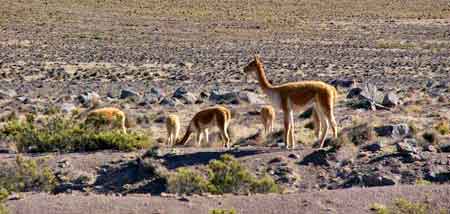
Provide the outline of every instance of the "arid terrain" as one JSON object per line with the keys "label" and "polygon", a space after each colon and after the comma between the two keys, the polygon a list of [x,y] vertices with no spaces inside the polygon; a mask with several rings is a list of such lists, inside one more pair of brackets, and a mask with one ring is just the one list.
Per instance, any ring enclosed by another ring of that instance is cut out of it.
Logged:
{"label": "arid terrain", "polygon": [[[290,0],[276,1],[256,0],[240,1],[196,0],[192,1],[170,0],[129,1],[111,0],[26,0],[20,1],[0,0],[0,120],[0,162],[5,166],[13,164],[18,156],[40,161],[47,166],[58,181],[55,187],[49,192],[30,188],[25,192],[12,192],[3,202],[10,213],[213,213],[214,209],[233,209],[237,213],[377,213],[376,204],[392,208],[400,199],[426,206],[426,213],[448,213],[450,184],[450,2],[446,0],[386,0],[338,1]],[[28,120],[27,114],[34,114],[37,122],[48,117],[67,117],[75,111],[84,111],[98,94],[102,105],[120,108],[126,113],[128,130],[149,136],[152,146],[130,151],[104,150],[84,152],[32,152],[33,146],[23,147],[16,145],[21,138],[12,138],[4,133],[12,120]],[[335,110],[340,138],[327,140],[327,148],[318,150],[308,114],[296,113],[295,133],[298,147],[294,150],[284,150],[282,142],[282,112],[277,110],[275,132],[266,137],[261,135],[260,107],[269,103],[253,75],[246,78],[242,70],[257,54],[261,55],[269,81],[275,84],[306,80],[319,80],[335,85],[339,94]],[[206,176],[208,163],[230,153],[254,176],[269,175],[282,190],[277,193],[179,194],[171,193],[160,173],[174,173],[183,166]],[[215,131],[211,129],[210,144],[196,145],[193,136],[186,145],[169,148],[164,144],[166,137],[165,116],[176,113],[181,119],[181,136],[197,110],[220,103],[232,110],[231,134],[234,147],[229,150],[223,149]]]}

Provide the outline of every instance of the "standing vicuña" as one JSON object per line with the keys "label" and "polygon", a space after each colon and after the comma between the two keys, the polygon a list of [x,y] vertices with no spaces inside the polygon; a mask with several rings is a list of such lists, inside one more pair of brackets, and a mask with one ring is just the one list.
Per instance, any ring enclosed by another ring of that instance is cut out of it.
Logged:
{"label": "standing vicu\u00f1a", "polygon": [[258,78],[259,84],[265,94],[269,96],[273,104],[277,108],[281,108],[284,114],[284,130],[285,128],[284,138],[287,149],[291,144],[291,148],[294,148],[295,141],[294,138],[294,111],[304,110],[306,106],[314,105],[314,109],[317,113],[318,117],[321,122],[314,125],[320,125],[319,130],[322,130],[320,141],[320,147],[322,149],[330,124],[333,131],[333,137],[337,138],[337,125],[334,116],[334,105],[337,94],[336,89],[330,85],[320,81],[304,81],[288,83],[276,86],[273,86],[267,79],[264,70],[264,68],[259,56],[255,56],[255,59],[244,68],[244,73],[255,72]]}
{"label": "standing vicu\u00f1a", "polygon": [[168,137],[167,140],[167,144],[170,146],[174,145],[176,143],[178,136],[180,128],[180,124],[178,116],[176,115],[170,114],[166,119],[166,125]]}
{"label": "standing vicu\u00f1a", "polygon": [[123,132],[127,134],[125,125],[126,117],[124,112],[119,109],[112,107],[104,107],[106,108],[101,108],[92,110],[88,112],[86,118],[85,123],[88,124],[94,124],[97,128],[102,125],[104,124],[108,124],[113,126],[116,127],[122,128]]}
{"label": "standing vicu\u00f1a", "polygon": [[203,134],[204,134],[207,142],[209,141],[208,136],[208,129],[215,126],[219,128],[221,138],[224,140],[224,146],[229,149],[230,139],[228,132],[228,128],[231,118],[231,112],[227,108],[220,106],[213,106],[215,107],[210,107],[202,110],[196,113],[190,122],[188,126],[185,134],[179,144],[185,144],[192,132],[195,132],[197,137],[197,144],[200,145],[201,143]]}
{"label": "standing vicu\u00f1a", "polygon": [[264,105],[261,109],[261,117],[262,123],[264,127],[264,134],[266,137],[269,133],[273,132],[273,128],[275,117],[275,111],[273,107],[269,105],[265,106]]}

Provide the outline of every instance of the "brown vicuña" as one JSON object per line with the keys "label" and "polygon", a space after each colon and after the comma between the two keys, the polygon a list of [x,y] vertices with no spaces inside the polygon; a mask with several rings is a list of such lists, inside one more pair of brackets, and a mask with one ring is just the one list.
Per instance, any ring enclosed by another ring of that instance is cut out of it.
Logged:
{"label": "brown vicu\u00f1a", "polygon": [[76,119],[85,118],[85,124],[92,124],[97,127],[104,124],[101,123],[105,122],[110,125],[115,126],[122,129],[124,133],[127,133],[125,125],[126,120],[126,116],[124,112],[117,108],[113,107],[108,107],[98,108],[100,101],[98,97],[94,97],[92,100],[92,106],[87,109],[83,112],[76,116]]}
{"label": "brown vicu\u00f1a", "polygon": [[228,132],[228,127],[230,123],[231,117],[231,112],[226,108],[222,106],[213,106],[215,107],[210,107],[202,110],[196,113],[193,117],[188,126],[185,134],[181,140],[178,144],[185,144],[188,139],[193,132],[197,133],[196,134],[196,140],[198,145],[200,145],[202,140],[204,134],[207,142],[209,142],[208,135],[208,128],[218,127],[220,132],[220,136],[224,142],[224,148],[230,148],[230,138]]}
{"label": "brown vicu\u00f1a", "polygon": [[101,108],[92,110],[88,112],[85,122],[85,123],[90,124],[88,123],[96,124],[97,127],[100,121],[98,120],[103,120],[109,124],[115,126],[117,126],[122,129],[124,133],[127,133],[125,125],[126,119],[125,113],[119,109],[112,107],[104,107],[106,108]]}
{"label": "brown vicu\u00f1a", "polygon": [[174,145],[176,143],[179,133],[180,128],[180,124],[179,119],[177,115],[172,114],[167,116],[166,120],[167,136],[168,134],[167,140],[167,144],[170,146]]}
{"label": "brown vicu\u00f1a", "polygon": [[270,97],[272,104],[277,108],[281,108],[284,114],[284,138],[287,148],[295,148],[294,131],[294,112],[303,110],[308,106],[313,105],[320,122],[315,124],[320,126],[319,129],[321,133],[320,140],[320,148],[322,148],[330,125],[332,129],[334,138],[337,138],[337,125],[334,116],[334,106],[337,95],[336,89],[332,86],[321,81],[307,81],[293,82],[275,86],[268,81],[266,77],[263,64],[257,54],[254,60],[247,65],[244,69],[245,73],[255,72],[257,76],[259,84],[265,94]]}
{"label": "brown vicu\u00f1a", "polygon": [[264,126],[264,134],[266,137],[269,133],[273,132],[273,128],[275,117],[275,111],[273,107],[269,105],[265,106],[264,105],[261,109],[261,113],[260,113],[263,126]]}

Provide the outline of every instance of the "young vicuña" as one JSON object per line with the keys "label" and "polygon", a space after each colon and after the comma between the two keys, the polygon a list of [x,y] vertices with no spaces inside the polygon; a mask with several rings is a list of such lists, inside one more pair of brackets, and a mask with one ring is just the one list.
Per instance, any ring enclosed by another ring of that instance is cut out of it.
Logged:
{"label": "young vicu\u00f1a", "polygon": [[273,132],[273,128],[275,117],[275,111],[273,107],[269,105],[265,106],[263,106],[260,113],[263,126],[264,126],[264,134],[265,136],[272,132]]}
{"label": "young vicu\u00f1a", "polygon": [[224,147],[229,148],[230,144],[230,138],[228,132],[228,128],[231,118],[231,112],[226,108],[222,106],[213,106],[215,107],[210,107],[202,110],[196,113],[190,122],[188,126],[185,134],[181,140],[178,144],[185,144],[189,138],[192,132],[196,132],[196,140],[198,145],[200,145],[202,140],[204,134],[207,142],[209,142],[208,135],[208,128],[218,127],[220,132],[220,136],[224,142]]}
{"label": "young vicu\u00f1a", "polygon": [[255,72],[257,76],[259,84],[265,94],[270,97],[271,101],[275,108],[281,108],[284,114],[284,138],[287,148],[294,148],[295,144],[294,135],[294,112],[303,110],[313,104],[320,123],[316,123],[315,126],[320,125],[319,130],[321,130],[320,143],[320,148],[322,148],[330,125],[332,129],[334,138],[337,138],[337,125],[334,116],[334,106],[337,95],[336,89],[330,85],[320,81],[307,81],[293,82],[275,86],[268,81],[266,77],[263,64],[261,61],[259,56],[255,56],[255,59],[244,68],[245,73]]}
{"label": "young vicu\u00f1a", "polygon": [[180,128],[180,124],[179,119],[177,115],[172,114],[167,116],[166,120],[167,136],[168,134],[167,140],[167,144],[170,146],[174,145],[176,143],[178,136]]}

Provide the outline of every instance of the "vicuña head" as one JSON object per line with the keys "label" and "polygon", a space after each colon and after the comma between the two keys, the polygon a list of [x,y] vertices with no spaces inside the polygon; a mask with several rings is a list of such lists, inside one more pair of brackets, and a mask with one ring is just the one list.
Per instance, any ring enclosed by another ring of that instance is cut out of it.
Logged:
{"label": "vicu\u00f1a head", "polygon": [[180,124],[178,116],[173,114],[171,114],[167,116],[166,120],[167,136],[168,134],[167,140],[167,144],[170,146],[174,145],[176,143],[178,136],[180,128]]}
{"label": "vicu\u00f1a head", "polygon": [[322,130],[320,138],[320,147],[322,149],[330,124],[333,132],[333,137],[337,138],[337,125],[334,116],[334,106],[337,94],[336,89],[332,86],[321,81],[304,81],[287,83],[274,86],[267,80],[263,64],[259,56],[256,55],[253,61],[248,64],[244,69],[245,74],[256,73],[259,84],[263,91],[270,99],[274,107],[282,110],[284,114],[284,126],[285,130],[284,137],[287,148],[294,148],[295,144],[294,135],[294,117],[293,115],[295,111],[302,111],[311,105],[313,105],[319,119],[320,123],[314,125],[318,125],[320,130]]}
{"label": "vicu\u00f1a head", "polygon": [[215,107],[210,107],[202,110],[196,113],[190,122],[188,126],[185,134],[181,140],[178,144],[185,144],[189,138],[192,133],[195,132],[197,138],[196,140],[198,145],[200,145],[202,140],[204,134],[206,139],[207,144],[209,142],[208,135],[208,128],[218,127],[220,132],[220,136],[224,142],[224,147],[229,149],[230,145],[230,138],[228,132],[228,127],[230,123],[231,117],[231,112],[226,108],[222,106],[213,106]]}

